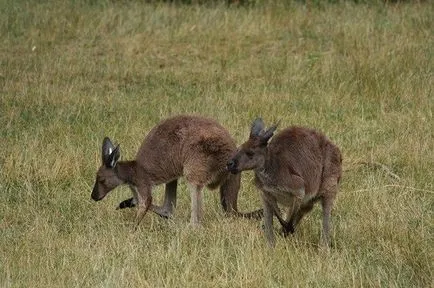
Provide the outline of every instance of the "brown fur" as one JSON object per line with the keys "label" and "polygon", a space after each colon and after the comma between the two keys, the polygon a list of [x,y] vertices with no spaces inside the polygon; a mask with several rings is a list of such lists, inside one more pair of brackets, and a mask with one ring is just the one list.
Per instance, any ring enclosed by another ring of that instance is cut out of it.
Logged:
{"label": "brown fur", "polygon": [[[202,189],[206,186],[211,189],[220,187],[221,203],[225,211],[239,216],[252,217],[261,217],[261,210],[244,214],[237,212],[237,198],[240,185],[240,175],[230,175],[226,169],[226,163],[236,148],[234,141],[226,129],[213,120],[197,116],[182,115],[164,120],[152,129],[145,138],[134,161],[116,161],[119,157],[119,149],[113,145],[107,137],[103,142],[103,164],[97,173],[97,178],[92,194],[92,198],[97,201],[103,199],[108,192],[121,184],[129,184],[136,199],[129,199],[122,202],[127,208],[135,205],[138,201],[137,226],[149,208],[163,217],[171,216],[172,209],[176,204],[176,180],[184,175],[191,189],[192,203],[192,211],[191,220],[192,224],[199,224],[202,210]],[[152,187],[166,183],[166,198],[162,207],[152,206]]]}
{"label": "brown fur", "polygon": [[[264,206],[265,228],[266,235],[270,245],[274,245],[274,236],[272,230],[272,218],[275,214],[282,225],[285,234],[294,232],[295,227],[306,213],[310,211],[316,201],[321,201],[323,209],[323,244],[329,245],[330,223],[330,213],[337,191],[342,172],[340,151],[326,136],[316,130],[300,127],[292,127],[285,129],[279,133],[268,142],[277,126],[264,131],[264,125],[261,119],[257,119],[253,124],[249,140],[242,145],[236,154],[228,164],[228,169],[235,173],[245,170],[253,169],[255,173],[255,184],[262,192]],[[287,207],[287,217],[284,221],[277,204]]]}

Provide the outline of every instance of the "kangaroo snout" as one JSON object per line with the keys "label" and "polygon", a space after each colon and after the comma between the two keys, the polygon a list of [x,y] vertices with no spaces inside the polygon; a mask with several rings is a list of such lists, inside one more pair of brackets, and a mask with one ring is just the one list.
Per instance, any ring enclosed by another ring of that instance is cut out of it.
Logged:
{"label": "kangaroo snout", "polygon": [[103,199],[105,195],[102,196],[102,198],[99,194],[101,193],[99,193],[97,184],[96,183],[92,191],[91,198],[95,201],[99,201]]}
{"label": "kangaroo snout", "polygon": [[236,159],[232,159],[227,162],[227,170],[233,174],[237,174],[238,172],[237,168],[238,164]]}

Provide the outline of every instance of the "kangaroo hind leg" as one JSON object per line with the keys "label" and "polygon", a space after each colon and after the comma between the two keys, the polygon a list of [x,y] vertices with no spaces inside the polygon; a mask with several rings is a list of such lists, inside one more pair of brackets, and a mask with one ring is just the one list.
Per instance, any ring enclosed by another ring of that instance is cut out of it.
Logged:
{"label": "kangaroo hind leg", "polygon": [[177,179],[173,180],[173,181],[166,183],[165,188],[165,193],[164,197],[163,206],[160,206],[152,205],[152,211],[158,215],[164,218],[169,218],[173,215],[173,211],[176,207],[177,193]]}

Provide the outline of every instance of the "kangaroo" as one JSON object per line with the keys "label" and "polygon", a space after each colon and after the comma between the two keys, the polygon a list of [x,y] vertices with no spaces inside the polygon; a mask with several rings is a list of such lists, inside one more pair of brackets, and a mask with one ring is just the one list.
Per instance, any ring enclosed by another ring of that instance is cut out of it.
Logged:
{"label": "kangaroo", "polygon": [[[319,132],[311,129],[300,127],[292,127],[284,129],[271,139],[278,125],[266,129],[262,119],[258,118],[253,123],[248,141],[243,143],[227,164],[227,168],[231,173],[236,174],[245,170],[254,170],[256,187],[261,191],[264,213],[264,228],[268,244],[273,247],[275,246],[275,239],[272,228],[273,222],[273,214],[277,217],[283,228],[284,236],[294,233],[295,228],[305,214],[309,212],[317,201],[321,201],[323,213],[322,232],[322,245],[330,246],[330,225],[331,209],[337,193],[342,171],[342,159],[340,151],[326,136]],[[281,216],[278,204],[287,207],[286,220]]]}
{"label": "kangaroo", "polygon": [[[240,175],[231,175],[226,168],[226,164],[231,155],[236,149],[235,143],[228,131],[214,120],[197,116],[180,115],[164,120],[154,127],[145,138],[134,160],[130,161],[119,161],[120,155],[119,145],[115,147],[108,137],[104,138],[102,146],[102,164],[97,172],[96,181],[91,196],[94,201],[102,200],[111,190],[122,184],[128,184],[133,194],[133,198],[122,201],[118,208],[132,207],[138,205],[136,217],[136,229],[149,209],[163,217],[170,217],[176,204],[177,179],[184,175],[191,191],[191,224],[198,225],[202,216],[202,191],[205,186],[212,190],[220,186],[220,198],[223,209],[228,214],[249,218],[262,218],[262,209],[248,213],[240,213],[237,209],[237,198],[240,186]],[[152,204],[152,187],[166,183],[165,196],[163,206],[156,206]]]}

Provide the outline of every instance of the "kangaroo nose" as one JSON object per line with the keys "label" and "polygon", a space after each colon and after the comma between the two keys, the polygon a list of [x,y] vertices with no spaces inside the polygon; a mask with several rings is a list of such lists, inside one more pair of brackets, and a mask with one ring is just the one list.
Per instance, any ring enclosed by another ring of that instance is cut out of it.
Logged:
{"label": "kangaroo nose", "polygon": [[227,164],[227,169],[230,171],[235,169],[237,164],[235,160],[233,159],[231,159]]}

